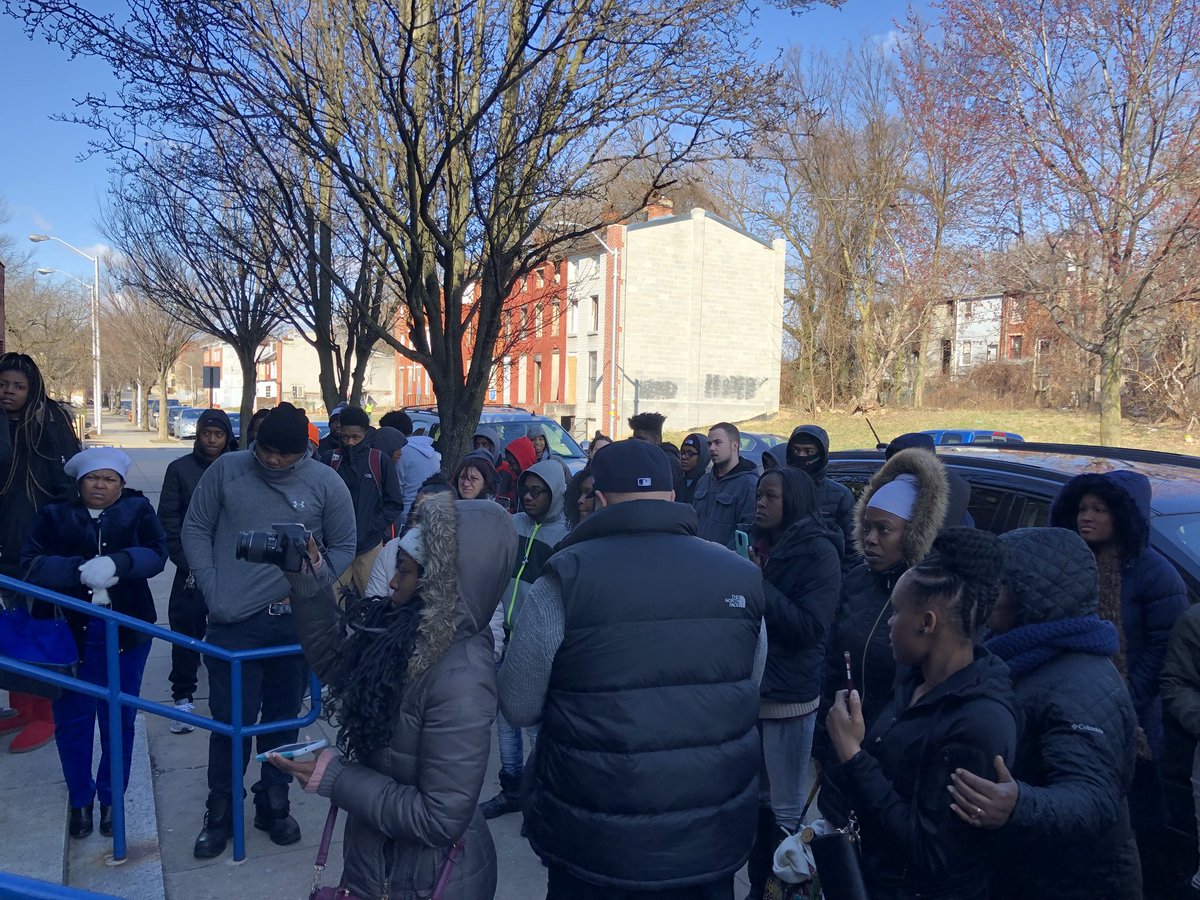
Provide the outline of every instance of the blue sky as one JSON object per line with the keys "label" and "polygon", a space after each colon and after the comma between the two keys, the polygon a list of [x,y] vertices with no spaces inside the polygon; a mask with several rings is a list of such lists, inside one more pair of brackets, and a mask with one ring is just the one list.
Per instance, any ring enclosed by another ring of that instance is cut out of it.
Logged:
{"label": "blue sky", "polygon": [[[29,41],[16,21],[0,15],[0,134],[0,195],[12,217],[0,230],[22,237],[31,232],[51,233],[87,251],[100,246],[102,240],[96,222],[108,179],[106,160],[98,155],[85,159],[90,133],[84,127],[52,120],[54,113],[70,113],[77,97],[114,88],[111,71],[92,59],[69,60],[61,50],[39,39]],[[901,0],[848,0],[840,10],[820,6],[797,18],[769,8],[762,11],[757,29],[764,51],[793,44],[834,49],[863,35],[886,41],[895,19],[903,17],[907,4]],[[90,281],[90,263],[53,242],[35,245],[38,265],[63,269]],[[918,8],[926,8],[929,0],[915,0]]]}

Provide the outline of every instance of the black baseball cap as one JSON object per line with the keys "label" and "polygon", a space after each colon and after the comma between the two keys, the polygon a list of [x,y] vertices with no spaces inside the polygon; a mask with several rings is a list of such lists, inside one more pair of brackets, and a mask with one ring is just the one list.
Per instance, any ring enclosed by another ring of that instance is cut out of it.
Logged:
{"label": "black baseball cap", "polygon": [[644,441],[629,439],[607,445],[598,450],[590,465],[593,478],[594,490],[611,493],[664,492],[673,490],[672,474],[666,455],[657,445]]}

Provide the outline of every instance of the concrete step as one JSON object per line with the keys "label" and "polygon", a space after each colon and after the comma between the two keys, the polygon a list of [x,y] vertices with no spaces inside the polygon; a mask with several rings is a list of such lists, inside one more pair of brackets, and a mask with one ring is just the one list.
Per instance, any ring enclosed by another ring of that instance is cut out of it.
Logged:
{"label": "concrete step", "polygon": [[7,753],[12,737],[10,733],[0,738],[0,871],[55,884],[64,884],[68,812],[67,790],[55,746],[53,742],[35,751],[19,754]]}

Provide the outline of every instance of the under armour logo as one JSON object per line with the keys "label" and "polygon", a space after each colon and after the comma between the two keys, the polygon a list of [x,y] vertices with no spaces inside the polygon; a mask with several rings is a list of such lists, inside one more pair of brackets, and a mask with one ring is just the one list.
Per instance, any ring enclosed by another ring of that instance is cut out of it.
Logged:
{"label": "under armour logo", "polygon": [[294,510],[302,510],[306,508],[306,501],[302,499],[295,499],[290,502],[290,504]]}

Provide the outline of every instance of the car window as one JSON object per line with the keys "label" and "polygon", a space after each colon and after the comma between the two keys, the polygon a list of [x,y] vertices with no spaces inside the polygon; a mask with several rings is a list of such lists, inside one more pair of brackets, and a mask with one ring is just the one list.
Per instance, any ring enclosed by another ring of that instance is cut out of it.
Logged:
{"label": "car window", "polygon": [[962,436],[961,434],[952,432],[947,432],[942,434],[938,443],[942,445],[959,445],[963,443]]}
{"label": "car window", "polygon": [[1043,527],[1049,524],[1050,501],[1046,499],[1020,496],[1014,504],[1015,522],[1011,525],[1011,529],[1034,527]]}
{"label": "car window", "polygon": [[997,488],[974,484],[971,489],[971,495],[968,508],[977,528],[998,533],[1007,530],[1005,513],[1010,505],[1010,492]]}
{"label": "car window", "polygon": [[1189,599],[1192,604],[1200,602],[1200,593],[1196,579],[1200,579],[1200,514],[1191,513],[1154,517],[1153,528],[1156,534],[1165,540],[1178,555],[1186,557],[1186,560],[1175,559],[1176,565],[1185,569],[1184,578],[1189,590]]}
{"label": "car window", "polygon": [[525,421],[501,423],[487,422],[482,424],[499,432],[502,444],[506,445],[517,438],[528,435],[529,429],[536,424],[542,427],[552,453],[563,458],[584,458],[584,453],[569,435],[555,422],[548,420],[533,422]]}

